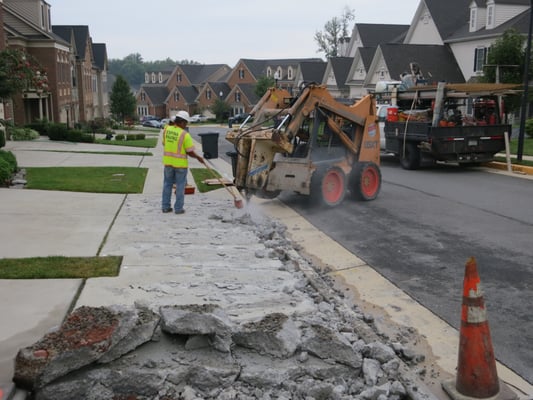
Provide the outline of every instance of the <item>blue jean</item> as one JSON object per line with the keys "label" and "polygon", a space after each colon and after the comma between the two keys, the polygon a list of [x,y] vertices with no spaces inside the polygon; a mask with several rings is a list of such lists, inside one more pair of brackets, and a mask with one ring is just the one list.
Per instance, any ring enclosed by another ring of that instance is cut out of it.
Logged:
{"label": "blue jean", "polygon": [[174,205],[174,211],[177,212],[183,210],[184,202],[184,194],[187,177],[187,168],[175,168],[168,166],[164,166],[164,177],[162,197],[162,210],[166,210],[170,208],[171,198],[173,185],[176,184],[176,197]]}

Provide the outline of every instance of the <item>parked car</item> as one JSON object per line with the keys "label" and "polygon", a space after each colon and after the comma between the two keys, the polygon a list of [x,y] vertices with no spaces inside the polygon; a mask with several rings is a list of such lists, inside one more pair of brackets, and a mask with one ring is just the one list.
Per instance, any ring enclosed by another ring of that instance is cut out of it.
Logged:
{"label": "parked car", "polygon": [[190,122],[193,123],[205,122],[209,119],[207,117],[201,114],[195,114],[190,118]]}
{"label": "parked car", "polygon": [[142,123],[142,126],[146,127],[161,128],[162,126],[161,121],[160,121],[156,119],[150,119],[152,120],[147,120]]}
{"label": "parked car", "polygon": [[231,116],[228,120],[229,127],[233,126],[231,125],[235,123],[241,124],[240,123],[244,122],[249,115],[248,113],[239,113],[241,114],[237,114],[232,117]]}
{"label": "parked car", "polygon": [[142,124],[147,121],[152,120],[159,120],[159,118],[153,115],[145,115],[140,118],[141,125]]}
{"label": "parked car", "polygon": [[168,125],[168,123],[172,120],[169,118],[165,118],[160,121],[161,125],[161,127],[165,127],[164,126]]}

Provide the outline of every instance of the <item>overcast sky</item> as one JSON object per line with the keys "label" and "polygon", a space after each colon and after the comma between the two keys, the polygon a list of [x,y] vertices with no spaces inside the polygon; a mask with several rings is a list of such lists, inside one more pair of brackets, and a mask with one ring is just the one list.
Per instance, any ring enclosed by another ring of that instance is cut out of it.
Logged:
{"label": "overcast sky", "polygon": [[62,0],[46,0],[51,6],[52,25],[88,25],[94,43],[106,43],[109,58],[121,59],[132,53],[139,53],[145,61],[163,60],[169,57],[174,60],[192,60],[206,64],[227,64],[233,68],[240,58],[263,59],[324,57],[324,53],[318,53],[314,36],[317,31],[322,31],[326,22],[341,15],[346,6],[355,11],[355,23],[410,24],[420,0],[322,0],[318,1],[300,0],[193,0],[188,2],[172,0],[98,0],[84,1]]}

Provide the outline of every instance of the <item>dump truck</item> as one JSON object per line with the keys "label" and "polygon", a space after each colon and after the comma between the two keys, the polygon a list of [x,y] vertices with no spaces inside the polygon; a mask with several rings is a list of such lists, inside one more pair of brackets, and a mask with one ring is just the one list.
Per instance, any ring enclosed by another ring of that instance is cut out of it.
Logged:
{"label": "dump truck", "polygon": [[380,100],[388,102],[387,116],[384,125],[385,151],[398,157],[403,168],[410,170],[416,169],[425,163],[433,164],[437,162],[452,163],[462,165],[475,165],[493,160],[495,154],[505,149],[505,135],[512,136],[511,125],[502,122],[503,116],[501,105],[505,96],[517,95],[516,85],[504,84],[452,84],[441,82],[436,85],[421,85],[402,89],[401,85],[395,85],[389,93],[376,94]]}
{"label": "dump truck", "polygon": [[381,188],[380,153],[380,134],[376,119],[376,104],[373,95],[368,95],[352,104],[335,100],[324,85],[309,84],[301,87],[298,96],[291,96],[286,90],[275,87],[268,89],[243,123],[227,132],[225,139],[234,144],[234,183],[237,189],[247,197],[254,195],[261,198],[275,198],[282,191],[290,191],[309,196],[314,203],[333,207],[343,202],[346,195],[366,201],[376,199]]}

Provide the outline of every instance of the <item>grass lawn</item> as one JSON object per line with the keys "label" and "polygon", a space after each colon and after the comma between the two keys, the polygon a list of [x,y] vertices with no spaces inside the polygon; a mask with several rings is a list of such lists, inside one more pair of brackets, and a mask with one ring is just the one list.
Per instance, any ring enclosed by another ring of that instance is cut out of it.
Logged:
{"label": "grass lawn", "polygon": [[[533,156],[533,138],[525,138],[524,141],[523,151],[523,155]],[[518,145],[518,139],[512,139],[510,142],[510,148],[511,154],[515,154],[517,153]]]}
{"label": "grass lawn", "polygon": [[42,257],[15,259],[0,259],[0,279],[69,279],[86,278],[108,276],[118,276],[122,260],[122,256],[91,257],[72,257],[52,256],[50,257]]}
{"label": "grass lawn", "polygon": [[212,185],[208,185],[202,182],[207,179],[214,179],[216,175],[216,177],[221,178],[221,175],[215,170],[211,170],[211,172],[205,168],[191,168],[190,171],[194,178],[196,186],[199,192],[203,193],[209,191],[218,189],[224,187],[220,184]]}
{"label": "grass lawn", "polygon": [[104,193],[142,193],[148,169],[147,168],[125,167],[45,167],[41,168],[26,168],[27,189],[52,190],[81,192]]}
{"label": "grass lawn", "polygon": [[124,151],[120,152],[120,151],[89,151],[55,150],[31,150],[34,151],[49,152],[68,153],[72,153],[93,154],[116,155],[139,156],[153,156],[153,153],[147,152]]}

